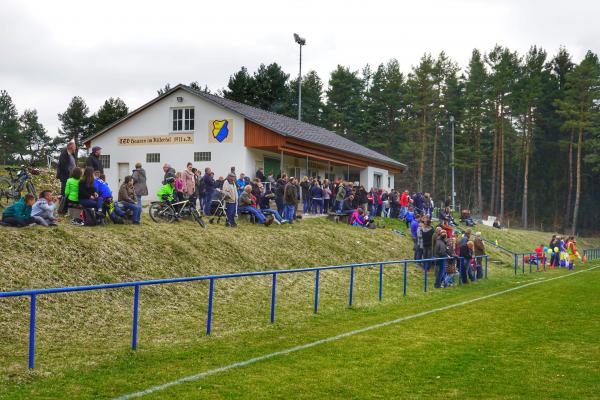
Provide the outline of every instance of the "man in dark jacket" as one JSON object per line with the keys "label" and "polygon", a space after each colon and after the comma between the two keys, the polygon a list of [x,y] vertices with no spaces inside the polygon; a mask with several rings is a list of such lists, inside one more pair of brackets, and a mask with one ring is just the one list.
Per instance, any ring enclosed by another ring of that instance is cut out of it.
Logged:
{"label": "man in dark jacket", "polygon": [[210,215],[211,208],[211,204],[216,186],[216,183],[213,176],[211,169],[208,167],[206,167],[204,176],[201,178],[204,192],[204,215]]}
{"label": "man in dark jacket", "polygon": [[344,214],[351,215],[356,209],[354,206],[354,195],[350,194],[347,198],[343,200],[342,205],[341,213]]}
{"label": "man in dark jacket", "polygon": [[287,183],[287,177],[284,173],[283,176],[278,179],[275,185],[274,194],[275,192],[275,202],[277,207],[277,211],[282,215],[284,211],[284,197],[285,187]]}
{"label": "man in dark jacket", "polygon": [[91,152],[86,161],[86,166],[91,167],[93,168],[94,172],[98,171],[102,174],[104,174],[101,160],[99,158],[101,154],[101,147],[97,146],[93,146]]}
{"label": "man in dark jacket", "polygon": [[118,196],[118,200],[120,208],[127,210],[131,210],[133,215],[132,220],[133,224],[140,224],[141,210],[137,203],[137,197],[135,193],[134,186],[134,179],[130,176],[126,176],[123,183],[119,189]]}
{"label": "man in dark jacket", "polygon": [[67,145],[61,152],[59,158],[56,177],[60,180],[61,186],[60,194],[64,197],[66,182],[70,176],[71,171],[76,165],[76,160],[75,156],[76,152],[76,146],[74,141],[70,141]]}
{"label": "man in dark jacket", "polygon": [[298,201],[297,180],[294,178],[285,185],[283,202],[284,202],[284,217],[291,225],[294,221],[295,217],[295,208]]}
{"label": "man in dark jacket", "polygon": [[259,179],[260,182],[265,182],[265,178],[264,171],[263,167],[259,167],[257,171],[255,177]]}
{"label": "man in dark jacket", "polygon": [[434,251],[434,258],[444,258],[443,260],[436,260],[436,266],[435,279],[434,288],[441,288],[442,283],[444,282],[446,262],[445,257],[446,259],[448,252],[446,242],[446,231],[442,230],[439,236],[436,240]]}
{"label": "man in dark jacket", "polygon": [[166,163],[163,165],[164,177],[162,183],[163,185],[167,184],[167,178],[171,177],[174,178],[175,178],[176,174],[176,172],[174,168],[172,168],[170,164]]}
{"label": "man in dark jacket", "polygon": [[468,283],[468,279],[475,281],[475,276],[471,267],[471,260],[473,255],[473,251],[474,245],[472,241],[467,241],[465,242],[461,241],[459,252],[459,257],[462,259],[459,259],[460,276],[461,276],[462,283]]}

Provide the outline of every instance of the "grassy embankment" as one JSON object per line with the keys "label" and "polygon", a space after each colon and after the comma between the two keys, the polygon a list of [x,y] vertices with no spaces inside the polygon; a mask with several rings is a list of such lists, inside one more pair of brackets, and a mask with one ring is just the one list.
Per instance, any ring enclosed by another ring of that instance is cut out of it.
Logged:
{"label": "grassy embankment", "polygon": [[[364,230],[319,219],[308,220],[293,226],[274,226],[267,228],[243,224],[236,231],[213,225],[203,231],[192,223],[184,222],[173,225],[155,225],[145,215],[142,226],[110,226],[90,229],[63,224],[56,228],[1,229],[0,291],[200,275],[405,259],[411,258],[411,240],[390,231],[399,223],[387,223],[385,230]],[[512,258],[502,252],[491,249],[490,281],[466,288],[422,293],[422,274],[411,268],[409,276],[409,297],[401,298],[402,279],[401,268],[386,267],[383,305],[377,302],[377,269],[358,270],[355,282],[355,313],[347,309],[349,271],[329,271],[321,274],[320,315],[312,315],[314,274],[280,276],[278,280],[277,321],[274,327],[268,323],[270,299],[270,277],[247,278],[218,282],[216,286],[212,338],[203,336],[207,302],[207,282],[141,288],[140,304],[140,347],[137,368],[144,368],[144,361],[164,357],[185,358],[188,351],[199,351],[216,363],[281,344],[302,342],[307,338],[380,319],[389,314],[405,313],[512,284],[528,277],[512,278]],[[58,390],[65,385],[76,391],[80,382],[73,377],[112,368],[116,374],[121,366],[136,362],[128,350],[131,326],[132,289],[117,289],[108,291],[41,296],[38,300],[37,363],[34,373],[26,372],[28,321],[28,299],[0,299],[0,377],[5,393],[32,393],[47,385]],[[514,250],[526,251],[548,240],[548,234],[530,231],[504,231],[478,226],[486,237]],[[580,248],[600,245],[599,239],[579,239]],[[224,351],[223,357],[212,358],[219,349]],[[249,342],[248,351],[239,349]],[[192,364],[194,368],[206,365]]]}

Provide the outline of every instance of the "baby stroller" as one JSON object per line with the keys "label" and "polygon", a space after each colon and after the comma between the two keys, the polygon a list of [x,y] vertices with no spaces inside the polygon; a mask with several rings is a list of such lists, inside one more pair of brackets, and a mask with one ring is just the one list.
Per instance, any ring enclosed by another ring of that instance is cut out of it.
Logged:
{"label": "baby stroller", "polygon": [[217,218],[217,224],[220,223],[221,218],[226,219],[226,204],[224,200],[224,195],[221,191],[217,191],[214,195],[211,201],[209,223],[212,224],[214,223],[214,219]]}

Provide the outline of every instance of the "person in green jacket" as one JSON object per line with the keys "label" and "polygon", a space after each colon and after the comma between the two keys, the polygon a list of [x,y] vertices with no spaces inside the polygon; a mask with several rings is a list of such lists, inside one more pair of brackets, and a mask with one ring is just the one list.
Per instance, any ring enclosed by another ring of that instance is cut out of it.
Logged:
{"label": "person in green jacket", "polygon": [[172,202],[174,201],[175,179],[174,177],[167,177],[166,180],[166,184],[162,186],[157,194],[157,197],[162,201],[168,202]]}
{"label": "person in green jacket", "polygon": [[32,207],[35,202],[35,196],[28,193],[18,201],[5,209],[2,216],[2,222],[7,225],[15,227],[24,227],[36,222],[31,216]]}
{"label": "person in green jacket", "polygon": [[66,182],[65,191],[65,195],[68,201],[75,203],[78,203],[79,199],[79,183],[81,176],[81,168],[75,167],[71,172],[71,176]]}

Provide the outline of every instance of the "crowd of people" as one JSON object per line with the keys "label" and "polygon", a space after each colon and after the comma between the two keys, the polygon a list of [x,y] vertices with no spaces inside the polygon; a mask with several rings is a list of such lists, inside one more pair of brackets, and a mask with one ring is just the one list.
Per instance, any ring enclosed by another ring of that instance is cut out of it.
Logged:
{"label": "crowd of people", "polygon": [[483,275],[482,262],[487,251],[480,232],[476,232],[473,238],[471,228],[460,235],[447,219],[440,219],[436,227],[432,227],[432,218],[426,214],[417,213],[410,223],[410,232],[413,242],[413,260],[424,260],[422,264],[425,269],[435,266],[435,288],[454,286],[456,276],[464,284],[481,279]]}
{"label": "crowd of people", "polygon": [[568,267],[571,271],[574,267],[575,258],[581,258],[576,246],[576,240],[574,236],[568,236],[566,239],[558,235],[553,235],[548,245],[541,244],[535,248],[535,255],[530,255],[526,261],[538,265],[548,266],[550,268]]}
{"label": "crowd of people", "polygon": [[[221,176],[217,178],[211,168],[196,169],[190,161],[184,171],[176,171],[170,164],[164,164],[162,186],[157,194],[158,200],[177,203],[186,199],[206,215],[214,213],[214,199],[220,199],[225,203],[227,227],[237,227],[235,218],[241,214],[251,214],[255,221],[266,226],[286,223],[293,224],[301,215],[334,213],[349,216],[350,223],[359,226],[369,227],[375,216],[404,219],[408,227],[416,213],[432,216],[433,201],[428,193],[413,193],[373,188],[367,190],[362,185],[339,178],[331,180],[318,177],[290,177],[283,172],[276,177],[271,170],[267,175],[260,167],[253,178],[243,173],[237,174],[233,166],[226,177]],[[28,204],[26,199],[22,199],[11,209],[6,211],[4,223],[13,226],[25,226],[30,224],[53,225],[59,220],[55,215],[64,215],[69,208],[81,208],[83,217],[90,215],[107,216],[115,223],[122,223],[124,219],[130,219],[133,224],[139,224],[142,207],[142,198],[148,195],[146,172],[138,162],[132,173],[124,178],[118,189],[116,199],[106,180],[101,159],[102,148],[93,146],[83,168],[77,165],[75,142],[70,142],[60,153],[56,175],[60,183],[60,194],[56,195],[47,190],[42,191],[32,204]],[[72,223],[85,224],[85,218],[77,218]],[[32,221],[29,217],[43,217]]]}

